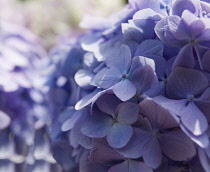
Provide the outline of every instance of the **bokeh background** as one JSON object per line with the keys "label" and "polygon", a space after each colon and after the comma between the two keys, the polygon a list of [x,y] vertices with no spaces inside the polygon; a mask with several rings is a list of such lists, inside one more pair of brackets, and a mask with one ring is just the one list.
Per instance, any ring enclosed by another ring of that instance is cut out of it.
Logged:
{"label": "bokeh background", "polygon": [[126,0],[0,0],[0,20],[5,20],[20,25],[25,26],[35,34],[41,38],[41,41],[44,47],[48,50],[58,42],[61,37],[65,35],[74,35],[81,31],[81,28],[79,28],[79,23],[85,15],[91,15],[96,16],[105,17],[111,14],[111,13],[120,9],[126,4]]}

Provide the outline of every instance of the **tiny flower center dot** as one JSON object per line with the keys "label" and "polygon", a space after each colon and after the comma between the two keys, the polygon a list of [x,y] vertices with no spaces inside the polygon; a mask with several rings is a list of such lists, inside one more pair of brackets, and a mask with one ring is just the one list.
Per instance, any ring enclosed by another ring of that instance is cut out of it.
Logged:
{"label": "tiny flower center dot", "polygon": [[124,74],[123,73],[122,78],[126,79],[128,77],[126,76],[128,75]]}
{"label": "tiny flower center dot", "polygon": [[191,102],[195,101],[194,100],[194,96],[193,95],[189,95],[188,97],[188,101]]}

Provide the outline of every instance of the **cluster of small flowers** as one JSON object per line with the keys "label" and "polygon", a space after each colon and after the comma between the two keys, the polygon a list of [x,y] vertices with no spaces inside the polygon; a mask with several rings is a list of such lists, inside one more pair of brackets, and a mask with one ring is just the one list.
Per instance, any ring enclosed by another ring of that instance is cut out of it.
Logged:
{"label": "cluster of small flowers", "polygon": [[45,51],[39,46],[37,38],[30,32],[23,28],[6,22],[1,20],[0,23],[0,71],[1,75],[0,80],[0,172],[33,172],[37,171],[52,172],[60,172],[61,168],[52,157],[50,139],[47,123],[47,112],[44,97],[39,88],[39,69],[41,66],[41,59],[46,56]]}
{"label": "cluster of small flowers", "polygon": [[81,22],[81,26],[90,31],[73,40],[66,40],[51,51],[51,56],[45,67],[45,86],[43,90],[47,95],[51,112],[52,124],[51,137],[55,159],[61,164],[65,171],[98,172],[169,172],[182,171],[195,172],[210,171],[210,145],[209,141],[210,95],[210,3],[198,0],[150,0],[129,0],[129,4],[122,10],[106,19],[97,17],[87,17]]}

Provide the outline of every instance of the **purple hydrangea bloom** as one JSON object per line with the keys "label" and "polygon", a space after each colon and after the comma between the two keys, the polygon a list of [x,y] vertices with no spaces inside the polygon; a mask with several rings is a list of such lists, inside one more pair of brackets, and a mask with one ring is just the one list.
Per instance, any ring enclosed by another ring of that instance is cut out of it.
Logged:
{"label": "purple hydrangea bloom", "polygon": [[72,43],[65,44],[65,51],[62,46],[52,51],[51,58],[47,68],[50,72],[46,74],[47,97],[49,101],[52,117],[52,127],[51,138],[56,159],[67,171],[102,172],[111,172],[116,171],[135,172],[140,171],[144,172],[209,171],[209,138],[210,90],[209,35],[209,21],[210,3],[197,0],[154,1],[130,0],[128,5],[117,14],[107,19],[101,19],[97,17],[93,20],[87,18],[80,24],[89,31],[81,35]]}

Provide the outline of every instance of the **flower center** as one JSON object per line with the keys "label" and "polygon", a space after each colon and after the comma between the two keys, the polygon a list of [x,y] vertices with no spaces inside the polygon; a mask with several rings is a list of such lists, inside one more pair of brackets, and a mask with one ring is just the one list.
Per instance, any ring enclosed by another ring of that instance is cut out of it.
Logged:
{"label": "flower center", "polygon": [[194,96],[193,95],[189,95],[188,97],[188,101],[191,102],[195,101],[194,100]]}
{"label": "flower center", "polygon": [[124,73],[122,76],[123,79],[126,79],[127,77],[126,73],[125,75]]}

